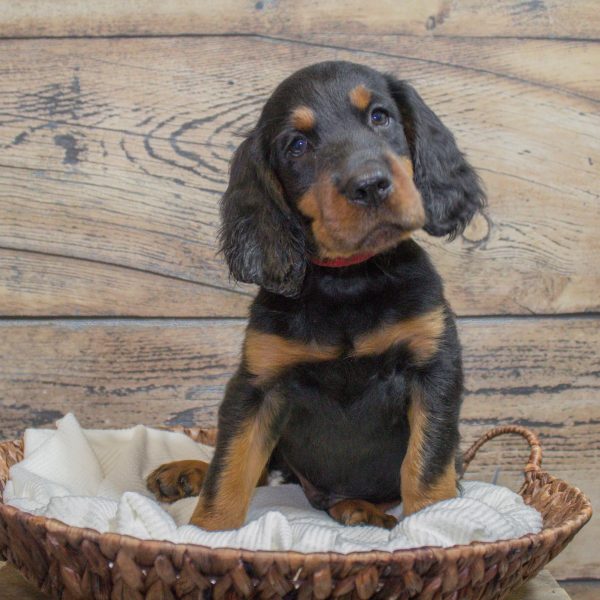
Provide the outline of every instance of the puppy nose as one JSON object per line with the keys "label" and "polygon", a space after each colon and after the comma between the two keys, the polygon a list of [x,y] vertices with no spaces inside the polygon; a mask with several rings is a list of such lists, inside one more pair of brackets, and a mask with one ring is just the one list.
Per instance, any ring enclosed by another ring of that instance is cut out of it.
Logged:
{"label": "puppy nose", "polygon": [[381,171],[378,171],[351,178],[346,187],[345,194],[350,201],[357,204],[376,206],[385,200],[390,194],[392,190],[392,183],[390,177]]}

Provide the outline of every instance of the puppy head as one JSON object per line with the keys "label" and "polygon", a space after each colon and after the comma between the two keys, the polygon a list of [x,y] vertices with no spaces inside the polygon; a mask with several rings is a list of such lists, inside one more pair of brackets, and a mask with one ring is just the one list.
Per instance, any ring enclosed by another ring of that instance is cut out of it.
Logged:
{"label": "puppy head", "polygon": [[309,256],[332,258],[364,253],[374,254],[388,250],[421,227],[434,236],[457,235],[485,201],[478,177],[455,145],[453,136],[410,86],[364,66],[345,62],[324,62],[300,70],[281,83],[266,104],[255,129],[234,154],[229,185],[221,204],[222,223],[221,244],[232,274],[239,281],[255,283],[271,291],[292,297],[299,294]]}

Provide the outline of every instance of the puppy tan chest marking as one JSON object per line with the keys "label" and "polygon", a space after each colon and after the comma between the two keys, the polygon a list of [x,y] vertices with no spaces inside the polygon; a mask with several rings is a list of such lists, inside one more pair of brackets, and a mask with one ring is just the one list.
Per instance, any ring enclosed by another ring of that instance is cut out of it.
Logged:
{"label": "puppy tan chest marking", "polygon": [[247,368],[256,378],[256,383],[261,383],[274,377],[297,364],[308,362],[320,362],[334,359],[341,355],[341,350],[335,346],[320,345],[316,342],[305,343],[300,341],[287,339],[277,335],[247,329],[244,345],[244,355]]}
{"label": "puppy tan chest marking", "polygon": [[[279,335],[261,332],[253,329],[248,329],[244,343],[244,356],[247,368],[259,384],[269,380],[300,363],[322,362],[339,358],[344,354],[341,347],[333,345],[322,345],[314,341],[308,343],[285,338]],[[354,340],[354,349],[348,356],[359,357],[384,353],[394,345],[406,344],[417,364],[424,364],[437,352],[440,339],[445,329],[444,307],[438,307],[432,311],[391,324],[383,324],[374,330],[359,336]]]}
{"label": "puppy tan chest marking", "polygon": [[360,336],[354,342],[354,356],[364,356],[384,353],[394,345],[405,344],[408,348],[417,364],[424,364],[435,355],[438,349],[440,339],[445,329],[445,323],[444,308],[440,306],[426,313],[390,324],[384,324],[374,330]]}

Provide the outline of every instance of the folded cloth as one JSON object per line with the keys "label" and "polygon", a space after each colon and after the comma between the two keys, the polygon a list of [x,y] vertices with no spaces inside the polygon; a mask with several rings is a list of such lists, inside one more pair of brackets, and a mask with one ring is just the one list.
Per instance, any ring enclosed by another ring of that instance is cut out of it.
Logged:
{"label": "folded cloth", "polygon": [[138,538],[255,550],[293,550],[303,552],[334,551],[344,553],[377,549],[390,551],[421,546],[448,546],[476,541],[492,541],[517,537],[540,531],[542,524],[541,514],[525,504],[521,497],[506,488],[481,482],[463,482],[460,497],[440,502],[403,519],[401,505],[388,512],[401,519],[392,531],[370,526],[351,527],[339,525],[324,512],[311,507],[299,486],[289,484],[257,488],[251,503],[246,522],[239,530],[210,532],[188,524],[197,498],[187,498],[170,505],[157,503],[145,487],[145,477],[161,463],[184,459],[197,459],[209,462],[213,451],[211,447],[196,443],[183,434],[137,426],[123,430],[84,430],[71,413],[57,422],[55,430],[27,429],[24,439],[25,445],[24,459],[10,469],[10,479],[4,492],[4,502],[27,512],[57,519],[70,525],[130,535]]}

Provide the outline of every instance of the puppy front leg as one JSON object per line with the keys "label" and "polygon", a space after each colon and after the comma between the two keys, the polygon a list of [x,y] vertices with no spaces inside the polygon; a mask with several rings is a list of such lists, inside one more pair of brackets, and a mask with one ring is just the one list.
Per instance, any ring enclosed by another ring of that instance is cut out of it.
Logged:
{"label": "puppy front leg", "polygon": [[421,387],[417,386],[411,395],[408,411],[408,420],[410,431],[407,451],[401,467],[401,493],[403,504],[403,512],[406,517],[436,502],[455,497],[457,493],[457,479],[455,458],[458,444],[458,418],[459,398],[454,402],[452,398],[438,398],[435,403],[428,400],[426,391]]}
{"label": "puppy front leg", "polygon": [[219,424],[216,449],[200,494],[199,500],[191,519],[191,523],[208,530],[234,529],[243,525],[254,489],[259,481],[278,439],[283,412],[283,403],[280,396],[274,390],[265,394],[251,384],[247,377],[239,373],[229,383],[219,414]]}

